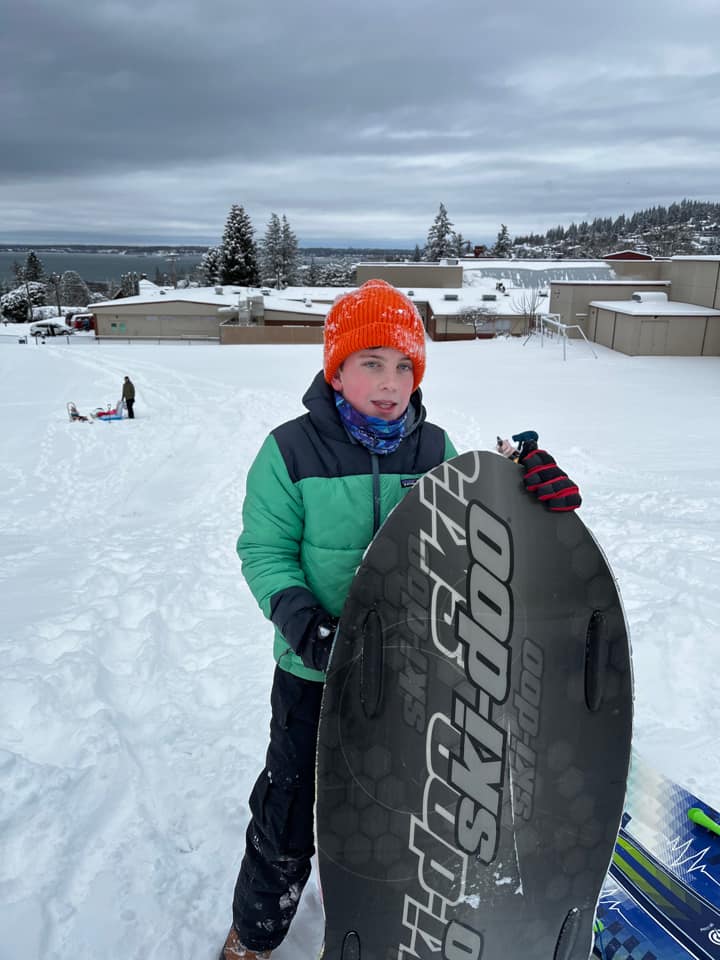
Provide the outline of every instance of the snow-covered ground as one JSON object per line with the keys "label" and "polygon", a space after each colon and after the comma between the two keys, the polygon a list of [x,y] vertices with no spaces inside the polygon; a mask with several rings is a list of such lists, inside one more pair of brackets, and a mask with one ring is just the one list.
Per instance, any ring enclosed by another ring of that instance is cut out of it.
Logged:
{"label": "snow-covered ground", "polygon": [[[269,629],[242,579],[235,551],[246,470],[268,430],[302,411],[300,397],[321,362],[319,347],[97,344],[90,339],[21,345],[11,336],[0,344],[2,444],[0,463],[0,660],[0,959],[214,960],[230,921],[230,903],[248,814],[247,799],[265,748],[272,661]],[[565,364],[559,344],[502,340],[431,344],[424,392],[431,418],[448,429],[459,449],[492,448],[496,437],[532,427],[584,490],[583,518],[603,544],[619,580],[632,633],[636,684],[636,749],[651,763],[720,805],[718,634],[720,615],[720,359],[632,358],[573,342]],[[314,960],[323,934],[317,886],[311,879],[289,939],[274,955],[280,960]],[[127,373],[137,388],[136,421],[68,423],[64,404],[72,399],[82,413],[115,402]]]}

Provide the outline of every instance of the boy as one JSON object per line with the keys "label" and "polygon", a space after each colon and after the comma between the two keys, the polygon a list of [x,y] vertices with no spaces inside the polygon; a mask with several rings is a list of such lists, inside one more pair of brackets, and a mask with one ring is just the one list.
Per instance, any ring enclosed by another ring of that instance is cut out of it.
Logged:
{"label": "boy", "polygon": [[232,926],[221,955],[224,960],[264,958],[284,940],[309,874],[314,848],[313,821],[316,738],[324,676],[336,625],[355,571],[374,533],[414,480],[456,453],[444,430],[427,422],[419,388],[425,369],[425,336],[422,320],[411,301],[384,281],[372,280],[336,301],[325,320],[324,366],[303,398],[308,413],[275,429],[266,440],[249,472],[238,549],[246,582],[275,628],[274,652],[277,663],[273,682],[271,732],[265,767],[252,791],[245,854],[235,889]]}
{"label": "boy", "polygon": [[[274,654],[277,664],[273,681],[270,741],[265,766],[250,796],[251,820],[246,833],[246,848],[234,894],[233,921],[220,960],[268,958],[287,933],[309,874],[314,847],[313,822],[316,742],[324,675],[337,622],[353,577],[366,548],[389,512],[419,477],[456,453],[444,430],[427,422],[419,388],[425,369],[425,335],[421,318],[411,301],[384,281],[372,280],[336,301],[325,320],[324,366],[303,398],[308,413],[275,429],[266,440],[249,471],[238,550],[246,582],[275,628]],[[577,490],[548,455],[531,443],[533,458],[526,466],[527,487],[543,500],[551,489],[550,509],[572,509]]]}

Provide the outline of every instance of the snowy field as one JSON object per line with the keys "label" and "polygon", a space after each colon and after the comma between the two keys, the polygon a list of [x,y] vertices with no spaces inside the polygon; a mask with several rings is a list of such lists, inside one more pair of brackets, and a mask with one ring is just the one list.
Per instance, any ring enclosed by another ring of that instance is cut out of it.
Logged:
{"label": "snowy field", "polygon": [[[235,551],[246,471],[265,434],[276,424],[301,412],[300,398],[320,364],[320,348],[58,343],[20,345],[0,342],[2,439],[0,513],[2,631],[0,635],[0,960],[98,960],[214,960],[230,923],[230,905],[248,815],[247,800],[265,751],[272,669],[271,631],[242,580]],[[560,344],[500,340],[428,345],[429,360],[424,392],[431,419],[447,428],[459,450],[492,447],[496,436],[533,428],[581,487],[585,500],[581,515],[600,541],[618,576],[633,639],[636,689],[635,748],[652,764],[720,806],[718,632],[720,610],[720,359],[632,358],[574,343],[564,364]],[[279,960],[315,960],[323,932],[316,881],[311,879],[291,935],[274,955]],[[126,373],[137,388],[136,421],[68,423],[64,404],[73,400],[82,413],[116,401]]]}

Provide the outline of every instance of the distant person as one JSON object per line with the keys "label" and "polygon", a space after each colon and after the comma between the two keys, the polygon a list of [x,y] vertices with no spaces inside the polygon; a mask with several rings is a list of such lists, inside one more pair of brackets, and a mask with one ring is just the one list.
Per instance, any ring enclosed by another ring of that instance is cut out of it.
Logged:
{"label": "distant person", "polygon": [[122,399],[125,403],[128,411],[128,418],[133,419],[134,417],[134,412],[135,390],[134,385],[128,376],[125,376],[124,379],[122,391]]}

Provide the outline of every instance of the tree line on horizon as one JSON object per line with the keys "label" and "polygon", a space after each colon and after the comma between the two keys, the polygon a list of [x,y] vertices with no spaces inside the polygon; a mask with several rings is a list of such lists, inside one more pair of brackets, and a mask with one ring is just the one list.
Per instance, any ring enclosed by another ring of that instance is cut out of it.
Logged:
{"label": "tree line on horizon", "polygon": [[700,253],[720,255],[720,203],[684,199],[668,206],[658,205],[614,218],[600,217],[578,223],[572,222],[567,227],[560,225],[550,229],[544,234],[531,234],[514,237],[513,248],[516,256],[538,256],[559,255],[586,258],[600,257],[616,249],[625,247],[655,256],[667,256]]}
{"label": "tree line on horizon", "polygon": [[617,217],[598,217],[588,221],[550,228],[546,233],[511,236],[506,225],[501,223],[494,245],[473,245],[456,232],[442,203],[429,231],[424,249],[416,246],[413,259],[419,261],[471,255],[520,259],[599,258],[623,247],[656,256],[666,256],[701,253],[712,255],[720,255],[720,203],[684,199],[666,206],[658,205],[628,215],[622,214]]}
{"label": "tree line on horizon", "polygon": [[[555,226],[544,234],[510,235],[507,225],[502,223],[493,246],[473,245],[454,225],[443,202],[429,228],[424,246],[416,245],[409,257],[398,249],[389,259],[434,262],[451,257],[483,256],[520,259],[600,258],[622,247],[659,256],[699,253],[720,256],[720,203],[684,199],[666,206],[658,205],[632,213]],[[272,213],[260,242],[256,241],[251,219],[241,204],[231,205],[219,245],[207,249],[198,268],[198,280],[206,285],[259,286],[280,289],[292,284],[311,286],[351,286],[354,282],[354,265],[347,259],[317,265],[313,256],[303,264],[297,240],[286,216]],[[33,306],[55,305],[59,314],[67,307],[85,308],[95,300],[116,296],[134,296],[140,291],[137,273],[122,274],[119,284],[112,283],[107,295],[93,294],[76,270],[47,274],[35,250],[29,250],[24,264],[13,263],[15,287],[0,286],[0,311],[6,318],[20,321],[31,318]],[[336,248],[322,248],[325,253],[340,253]]]}
{"label": "tree line on horizon", "polygon": [[[4,281],[0,287],[0,314],[6,319],[15,322],[32,321],[32,312],[35,307],[50,306],[55,307],[58,316],[74,311],[83,310],[93,302],[107,299],[107,296],[91,292],[85,281],[76,270],[47,273],[41,259],[34,250],[29,250],[24,263],[14,261],[12,268],[16,283],[7,289]],[[113,284],[108,296],[119,293],[125,297],[139,294],[139,279],[136,273],[122,274],[119,284]]]}

